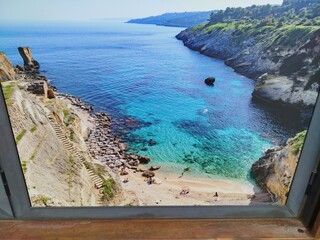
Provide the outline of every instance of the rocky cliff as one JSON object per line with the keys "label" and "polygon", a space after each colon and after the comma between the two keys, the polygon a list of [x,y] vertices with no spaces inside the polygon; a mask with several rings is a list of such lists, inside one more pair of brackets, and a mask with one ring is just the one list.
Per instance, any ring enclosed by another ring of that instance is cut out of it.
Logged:
{"label": "rocky cliff", "polygon": [[11,63],[7,58],[5,54],[2,52],[0,52],[0,81],[4,81],[13,80],[15,76],[15,71]]}
{"label": "rocky cliff", "polygon": [[[260,7],[252,7],[244,9],[228,9],[213,15],[209,23],[188,28],[180,33],[176,37],[184,42],[187,47],[200,52],[208,56],[219,58],[225,61],[226,65],[233,67],[237,72],[254,79],[258,79],[253,95],[256,98],[268,102],[274,102],[297,108],[312,106],[315,102],[320,82],[320,26],[318,22],[320,13],[314,11],[319,4],[312,5],[308,3],[306,13],[310,18],[302,16],[301,9],[294,10],[294,5],[283,7],[273,7],[269,5]],[[265,12],[264,16],[261,12]]]}
{"label": "rocky cliff", "polygon": [[275,201],[285,204],[290,188],[297,165],[306,134],[306,131],[297,134],[294,138],[288,140],[285,145],[276,147],[269,149],[265,152],[265,155],[252,165],[252,172],[259,185],[270,193],[275,197]]}
{"label": "rocky cliff", "polygon": [[[52,89],[48,84],[45,77],[18,70],[15,76],[10,76],[10,80],[1,83],[4,95],[22,166],[31,201],[33,206],[87,206],[110,205],[121,200],[121,188],[116,175],[107,169],[100,163],[91,158],[89,151],[84,141],[95,126],[90,121],[90,114],[84,106],[80,107],[76,106],[67,98],[48,94]],[[14,69],[9,61],[5,69]]]}
{"label": "rocky cliff", "polygon": [[[33,205],[40,206],[44,204],[48,206],[80,206],[85,205],[90,206],[98,205],[98,195],[88,173],[75,152],[68,151],[65,143],[61,137],[57,135],[55,128],[59,128],[50,121],[50,117],[53,112],[57,119],[66,106],[59,102],[47,102],[53,100],[40,100],[38,96],[29,93],[23,90],[27,86],[23,83],[15,82],[2,83],[4,91],[10,92],[10,96],[7,95],[7,101],[8,109],[13,131],[15,136],[18,150],[22,166],[30,196]],[[67,135],[67,130],[60,126],[61,135]],[[78,152],[85,151],[84,147],[77,143]],[[88,159],[85,153],[83,156]]]}

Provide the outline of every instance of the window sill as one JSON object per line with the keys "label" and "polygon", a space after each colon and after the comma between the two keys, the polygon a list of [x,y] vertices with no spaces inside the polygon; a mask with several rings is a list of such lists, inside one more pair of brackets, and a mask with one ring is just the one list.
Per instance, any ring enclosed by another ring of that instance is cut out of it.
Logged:
{"label": "window sill", "polygon": [[158,219],[156,220],[60,220],[32,221],[6,220],[0,221],[0,225],[1,239],[61,239],[59,238],[68,239],[157,239],[206,239],[210,238],[229,239],[306,239],[316,239],[308,231],[301,222],[295,219],[285,219],[251,220],[246,219],[238,220],[220,220],[208,219],[194,220],[190,219],[172,220],[164,220]]}

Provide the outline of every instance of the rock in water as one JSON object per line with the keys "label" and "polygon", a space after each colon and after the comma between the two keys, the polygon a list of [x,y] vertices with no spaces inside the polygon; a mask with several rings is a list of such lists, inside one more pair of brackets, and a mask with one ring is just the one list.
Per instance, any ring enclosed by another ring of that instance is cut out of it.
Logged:
{"label": "rock in water", "polygon": [[0,80],[3,81],[13,80],[15,77],[15,71],[11,63],[7,58],[5,54],[2,52],[0,52]]}
{"label": "rock in water", "polygon": [[138,159],[141,164],[148,164],[150,162],[150,158],[145,156],[138,156]]}
{"label": "rock in water", "polygon": [[216,80],[214,77],[210,77],[206,79],[205,80],[205,84],[210,85],[208,86],[213,86]]}
{"label": "rock in water", "polygon": [[24,64],[25,67],[29,67],[38,69],[40,66],[40,65],[37,61],[33,59],[31,49],[28,47],[19,47],[18,50],[22,58],[23,58]]}

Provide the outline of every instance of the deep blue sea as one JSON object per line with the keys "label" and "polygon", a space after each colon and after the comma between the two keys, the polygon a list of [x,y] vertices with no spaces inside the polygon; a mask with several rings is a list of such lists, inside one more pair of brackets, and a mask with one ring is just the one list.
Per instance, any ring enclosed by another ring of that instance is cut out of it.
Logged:
{"label": "deep blue sea", "polygon": [[[27,46],[32,48],[34,58],[40,62],[42,71],[61,92],[73,94],[92,104],[97,111],[105,111],[113,117],[113,131],[131,146],[131,151],[151,157],[153,164],[162,164],[172,166],[179,172],[185,167],[190,167],[196,174],[205,173],[213,176],[243,179],[250,179],[250,169],[252,164],[262,156],[265,149],[295,135],[302,128],[297,115],[257,103],[250,98],[254,87],[254,81],[236,73],[221,61],[204,56],[185,47],[174,36],[184,29],[178,28],[147,25],[127,24],[120,21],[102,21],[85,23],[0,24],[0,50],[5,52],[13,64],[23,64],[16,47]],[[215,87],[209,87],[204,84],[204,78],[215,76],[217,80]]]}

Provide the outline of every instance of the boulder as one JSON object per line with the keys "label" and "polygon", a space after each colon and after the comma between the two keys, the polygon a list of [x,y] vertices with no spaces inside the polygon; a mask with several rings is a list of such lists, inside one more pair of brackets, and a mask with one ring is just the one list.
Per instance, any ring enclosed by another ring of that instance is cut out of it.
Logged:
{"label": "boulder", "polygon": [[139,159],[138,158],[138,156],[134,155],[129,155],[129,158],[135,160]]}
{"label": "boulder", "polygon": [[120,173],[121,176],[124,176],[130,174],[125,170],[121,170]]}
{"label": "boulder", "polygon": [[149,177],[154,177],[155,175],[155,173],[151,171],[147,170],[143,172],[142,175],[144,177],[151,178]]}
{"label": "boulder", "polygon": [[119,167],[123,165],[123,164],[120,160],[116,160],[114,164],[116,166],[114,167]]}
{"label": "boulder", "polygon": [[162,167],[160,166],[152,166],[148,169],[151,171],[155,171],[160,169]]}
{"label": "boulder", "polygon": [[17,66],[16,64],[16,68],[20,71],[24,71],[24,67],[18,64]]}
{"label": "boulder", "polygon": [[148,164],[150,162],[150,158],[145,156],[138,156],[138,159],[141,164]]}
{"label": "boulder", "polygon": [[211,86],[213,86],[216,80],[215,77],[210,77],[206,79],[205,80],[205,84]]}
{"label": "boulder", "polygon": [[25,68],[27,69],[34,68],[38,69],[40,66],[39,62],[33,59],[31,49],[28,47],[19,47],[18,50],[20,54],[23,59]]}
{"label": "boulder", "polygon": [[55,94],[53,90],[52,89],[48,89],[47,93],[47,97],[50,99],[55,98]]}
{"label": "boulder", "polygon": [[127,163],[131,166],[138,166],[140,164],[139,160],[131,160]]}

